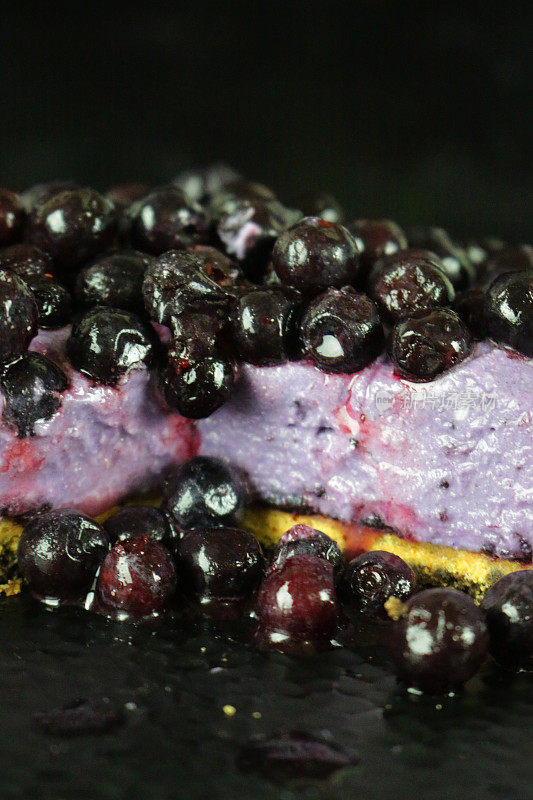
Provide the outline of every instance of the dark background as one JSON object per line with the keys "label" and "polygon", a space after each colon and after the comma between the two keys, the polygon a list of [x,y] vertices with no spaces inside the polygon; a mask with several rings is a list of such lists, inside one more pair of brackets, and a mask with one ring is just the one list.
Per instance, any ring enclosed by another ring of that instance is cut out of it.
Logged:
{"label": "dark background", "polygon": [[440,222],[457,234],[494,232],[516,240],[532,240],[530,204],[533,195],[531,77],[532,4],[508,2],[354,2],[231,1],[125,4],[96,5],[14,2],[2,10],[0,41],[1,96],[0,182],[17,189],[51,177],[76,179],[102,188],[123,180],[167,181],[184,166],[223,158],[253,177],[274,186],[286,200],[295,192],[312,187],[332,190],[354,216],[389,215],[405,223],[417,221]]}

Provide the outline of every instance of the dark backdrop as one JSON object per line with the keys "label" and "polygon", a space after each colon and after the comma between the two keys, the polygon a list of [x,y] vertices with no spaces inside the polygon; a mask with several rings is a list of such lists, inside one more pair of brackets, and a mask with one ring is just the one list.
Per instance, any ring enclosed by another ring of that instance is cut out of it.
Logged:
{"label": "dark backdrop", "polygon": [[354,215],[391,215],[403,222],[440,221],[458,234],[494,232],[516,239],[531,239],[532,160],[529,146],[533,127],[531,100],[531,3],[497,2],[354,2],[219,1],[215,2],[159,3],[90,5],[43,3],[12,2],[2,13],[0,57],[2,105],[0,182],[18,188],[50,177],[73,178],[102,187],[124,179],[167,180],[185,165],[222,158],[278,189],[283,196],[311,187],[333,190]]}

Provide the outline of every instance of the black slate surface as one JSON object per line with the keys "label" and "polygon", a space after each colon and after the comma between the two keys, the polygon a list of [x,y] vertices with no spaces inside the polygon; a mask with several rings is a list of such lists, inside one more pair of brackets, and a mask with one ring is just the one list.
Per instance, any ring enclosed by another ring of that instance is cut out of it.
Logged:
{"label": "black slate surface", "polygon": [[[259,653],[249,643],[249,628],[241,623],[219,623],[171,618],[141,625],[114,623],[74,607],[49,611],[26,595],[2,601],[0,608],[0,672],[2,679],[0,706],[0,771],[2,800],[25,798],[33,800],[119,800],[138,797],[142,800],[264,798],[336,798],[453,800],[526,800],[533,797],[533,679],[529,674],[508,678],[490,662],[460,696],[438,700],[407,695],[396,683],[384,647],[360,633],[352,649],[337,649],[305,660],[276,653]],[[241,752],[251,738],[295,731],[313,736],[332,747],[341,746],[349,763],[325,779],[278,780],[277,772],[266,768],[271,781],[258,772],[240,769]],[[80,714],[110,731],[69,736],[54,735],[38,715],[84,700]],[[377,638],[386,639],[386,628]]]}

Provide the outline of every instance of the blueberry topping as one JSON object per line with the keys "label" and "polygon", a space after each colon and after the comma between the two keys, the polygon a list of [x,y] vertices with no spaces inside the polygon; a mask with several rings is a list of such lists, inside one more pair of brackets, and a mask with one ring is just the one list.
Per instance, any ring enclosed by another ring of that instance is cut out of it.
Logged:
{"label": "blueberry topping", "polygon": [[280,364],[284,362],[295,348],[297,311],[297,298],[289,292],[278,289],[257,288],[244,293],[237,299],[233,315],[233,341],[239,358],[249,363],[262,366]]}
{"label": "blueberry topping", "polygon": [[283,567],[287,560],[297,555],[309,555],[325,559],[336,569],[340,568],[342,561],[341,551],[338,544],[323,532],[304,524],[297,524],[282,535],[274,551],[269,568],[269,572]]}
{"label": "blueberry topping", "polygon": [[185,594],[203,602],[213,599],[222,600],[242,600],[256,590],[263,575],[264,560],[257,540],[248,532],[240,529],[228,527],[200,527],[186,533],[179,543],[177,550],[178,571],[182,581]]}
{"label": "blueberry topping", "polygon": [[175,567],[171,555],[161,543],[147,536],[141,536],[131,539],[117,542],[106,556],[102,564],[98,575],[95,595],[99,609],[113,617],[122,618],[126,617],[139,618],[159,613],[167,607],[175,593],[177,584]]}
{"label": "blueberry topping", "polygon": [[160,385],[163,396],[168,405],[182,416],[189,419],[200,419],[208,417],[224,404],[230,397],[235,381],[235,365],[230,359],[220,355],[209,356],[198,362],[191,363],[188,358],[182,358],[178,351],[173,350],[169,352],[168,362],[161,372]]}
{"label": "blueberry topping", "polygon": [[20,195],[24,206],[29,213],[39,204],[45,202],[56,194],[66,190],[72,190],[80,188],[74,181],[56,180],[33,185],[26,190]]}
{"label": "blueberry topping", "polygon": [[122,251],[102,256],[82,270],[78,275],[75,292],[77,300],[82,307],[107,306],[133,311],[139,314],[144,313],[144,304],[142,290],[145,271],[150,262],[150,256],[134,251]]}
{"label": "blueberry topping", "polygon": [[480,341],[484,339],[486,335],[485,316],[485,291],[477,287],[472,287],[457,294],[454,304],[454,309],[469,329],[475,339]]}
{"label": "blueberry topping", "polygon": [[478,279],[481,284],[485,286],[490,284],[495,278],[505,273],[512,272],[519,272],[533,269],[533,246],[529,245],[520,245],[522,246],[500,248],[490,256],[480,269]]}
{"label": "blueberry topping", "polygon": [[274,269],[281,281],[308,294],[316,294],[331,287],[339,288],[347,284],[353,284],[356,278],[361,250],[361,245],[347,229],[340,225],[315,217],[306,217],[279,236],[272,253],[272,258]]}
{"label": "blueberry topping", "polygon": [[449,309],[439,309],[422,316],[401,321],[393,329],[390,346],[390,356],[399,375],[415,381],[431,381],[439,375],[462,361],[471,353],[473,345],[472,334],[455,312]]}
{"label": "blueberry topping", "polygon": [[486,616],[490,639],[490,652],[497,661],[508,669],[533,671],[533,571],[526,570],[511,573],[498,581],[486,594],[482,603]]}
{"label": "blueberry topping", "polygon": [[372,551],[358,556],[349,562],[342,573],[340,581],[340,590],[342,598],[346,605],[358,612],[362,612],[371,616],[386,617],[384,604],[391,596],[403,601],[414,592],[416,585],[416,578],[411,568],[399,557],[391,553],[383,551]]}
{"label": "blueberry topping", "polygon": [[338,612],[334,584],[334,570],[332,564],[324,559],[309,555],[294,555],[279,569],[272,571],[264,581],[258,593],[256,611],[259,622],[258,636],[261,644],[282,649],[289,649],[308,643],[312,646],[319,647],[328,644],[335,633],[338,620]]}
{"label": "blueberry topping", "polygon": [[108,535],[98,523],[81,513],[67,509],[42,512],[25,525],[18,546],[18,563],[20,571],[34,594],[42,598],[54,598],[62,600],[83,599],[91,587],[97,569],[109,550],[110,544]]}
{"label": "blueberry topping", "polygon": [[168,360],[172,370],[179,371],[195,366],[206,358],[227,355],[229,348],[226,326],[219,316],[192,312],[187,312],[172,318],[171,323],[172,338],[168,354]]}
{"label": "blueberry topping", "polygon": [[49,420],[61,406],[61,393],[68,388],[68,380],[63,371],[46,357],[37,352],[27,352],[6,366],[0,376],[0,384],[5,401],[3,417],[17,426],[20,438],[33,435],[35,423]]}
{"label": "blueberry topping", "polygon": [[242,200],[251,202],[258,201],[258,208],[263,203],[268,203],[276,200],[276,195],[271,189],[263,184],[243,179],[236,179],[226,184],[212,195],[210,199],[209,210],[211,218],[217,222],[225,215],[234,213],[239,207]]}
{"label": "blueberry topping", "polygon": [[0,364],[12,361],[24,352],[37,332],[38,314],[38,308],[34,296],[26,283],[17,275],[4,269],[0,269]]}
{"label": "blueberry topping", "polygon": [[73,327],[67,343],[67,352],[70,360],[74,367],[93,380],[109,385],[115,385],[120,377],[132,369],[151,366],[158,351],[159,342],[152,327],[130,312],[111,308],[99,307],[87,312]]}
{"label": "blueberry topping", "polygon": [[22,238],[23,228],[26,215],[21,199],[13,192],[4,188],[0,188],[0,247],[12,244],[18,241]]}
{"label": "blueberry topping", "polygon": [[221,163],[215,163],[206,167],[186,170],[182,172],[173,180],[173,184],[191,201],[196,202],[207,202],[214,195],[224,190],[227,185],[240,180],[240,176],[238,172],[228,165]]}
{"label": "blueberry topping", "polygon": [[527,271],[503,274],[494,280],[487,291],[485,306],[485,318],[487,333],[497,343],[513,349],[529,357],[533,357],[533,268]]}
{"label": "blueberry topping", "polygon": [[127,506],[118,510],[105,521],[104,526],[109,535],[112,542],[147,536],[152,539],[166,544],[169,536],[169,528],[164,514],[158,509],[152,506]]}
{"label": "blueberry topping", "polygon": [[133,203],[142,199],[149,193],[150,189],[146,184],[138,183],[117,184],[106,191],[105,197],[110,200],[119,212],[126,211]]}
{"label": "blueberry topping", "polygon": [[408,238],[410,246],[427,250],[436,254],[440,259],[440,265],[456,290],[464,290],[474,282],[476,272],[465,251],[453,242],[450,236],[444,229],[436,227],[417,227],[410,229]]}
{"label": "blueberry topping", "polygon": [[350,289],[330,289],[309,304],[301,322],[301,337],[305,352],[315,365],[324,371],[336,373],[349,373],[361,370],[377,357],[384,347],[384,332],[376,305],[366,295],[358,293]]}
{"label": "blueberry topping", "polygon": [[38,327],[42,329],[54,329],[63,327],[70,321],[72,310],[72,301],[70,293],[60,282],[49,276],[35,276],[26,280],[34,296],[38,309]]}
{"label": "blueberry topping", "polygon": [[35,277],[49,275],[53,272],[53,260],[49,254],[35,246],[30,244],[22,243],[24,244],[15,244],[0,250],[0,269],[6,269],[14,272],[27,281]]}
{"label": "blueberry topping", "polygon": [[313,192],[302,195],[289,203],[290,207],[300,210],[304,217],[317,217],[326,221],[339,224],[343,222],[344,214],[342,207],[336,198],[331,194],[324,192]]}
{"label": "blueberry topping", "polygon": [[219,217],[217,227],[217,234],[228,255],[240,263],[247,277],[257,281],[265,272],[275,242],[280,233],[299,218],[299,213],[286,208],[276,200],[261,200],[243,199],[231,203],[231,209]]}
{"label": "blueberry topping", "polygon": [[236,471],[219,459],[201,456],[192,459],[181,466],[169,481],[165,490],[164,508],[182,530],[190,529],[199,526],[213,527],[218,525],[230,527],[235,527],[242,520],[247,494],[245,486]]}
{"label": "blueberry topping", "polygon": [[207,245],[197,245],[193,248],[193,252],[197,260],[198,268],[213,281],[226,290],[231,292],[234,288],[245,286],[247,282],[240,268],[225,255],[215,248]]}
{"label": "blueberry topping", "polygon": [[169,324],[172,317],[188,311],[226,311],[230,299],[223,289],[202,270],[202,259],[191,252],[174,250],[166,253],[157,259],[153,260],[146,271],[143,286],[144,301],[147,313],[155,321],[164,324]]}
{"label": "blueberry topping", "polygon": [[469,240],[465,248],[466,255],[476,271],[478,277],[484,273],[488,262],[492,257],[506,246],[504,241],[496,237],[483,237]]}
{"label": "blueberry topping", "polygon": [[198,203],[190,201],[176,187],[164,185],[130,207],[131,224],[130,235],[134,247],[151,254],[159,255],[169,250],[184,248],[198,243],[207,242],[209,237],[209,225],[204,209]]}
{"label": "blueberry topping", "polygon": [[455,294],[452,284],[440,268],[440,262],[438,258],[427,251],[407,249],[377,261],[368,279],[369,295],[375,300],[385,320],[391,323],[434,308],[448,306],[453,302]]}
{"label": "blueberry topping", "polygon": [[401,227],[391,220],[385,219],[363,219],[355,221],[346,227],[362,245],[362,252],[360,258],[359,280],[362,286],[376,260],[392,255],[400,250],[407,248],[408,244],[406,235]]}
{"label": "blueberry topping", "polygon": [[391,652],[400,678],[406,685],[430,694],[442,694],[458,688],[474,675],[485,659],[488,641],[487,628],[483,613],[468,595],[453,589],[427,589],[407,600],[404,613],[395,624],[391,644]]}
{"label": "blueberry topping", "polygon": [[113,244],[117,231],[117,217],[113,204],[93,189],[85,187],[63,190],[38,203],[31,214],[29,235],[31,242],[51,255],[64,272],[72,272]]}

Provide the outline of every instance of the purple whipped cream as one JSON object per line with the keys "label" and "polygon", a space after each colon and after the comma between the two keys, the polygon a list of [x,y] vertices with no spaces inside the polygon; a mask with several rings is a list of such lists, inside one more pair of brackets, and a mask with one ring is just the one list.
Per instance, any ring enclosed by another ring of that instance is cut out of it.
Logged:
{"label": "purple whipped cream", "polygon": [[258,496],[272,503],[288,505],[303,504],[317,512],[349,522],[368,521],[392,527],[405,537],[465,549],[530,560],[533,547],[533,360],[521,358],[483,342],[469,359],[432,383],[419,384],[398,378],[385,356],[354,376],[325,374],[306,362],[261,368],[245,365],[232,398],[211,417],[198,423],[201,454],[221,456],[246,472]]}

